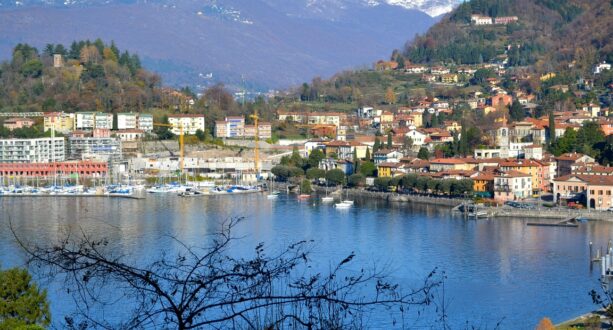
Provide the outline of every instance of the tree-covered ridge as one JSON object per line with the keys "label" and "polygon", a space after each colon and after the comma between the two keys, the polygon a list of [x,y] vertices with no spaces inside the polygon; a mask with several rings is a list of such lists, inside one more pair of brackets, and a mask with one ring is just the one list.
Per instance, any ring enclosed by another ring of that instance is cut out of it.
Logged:
{"label": "tree-covered ridge", "polygon": [[[42,51],[27,44],[18,44],[14,49],[11,60],[0,64],[0,109],[7,111],[106,111],[111,112],[141,110],[159,103],[160,99],[160,77],[143,69],[138,55],[120,50],[112,41],[109,45],[98,39],[94,41],[76,41],[67,47],[61,44],[47,44]],[[54,66],[54,55],[60,55],[62,59],[60,65]]]}
{"label": "tree-covered ridge", "polygon": [[[513,1],[491,0],[471,0],[463,3],[455,10],[444,18],[424,35],[416,36],[414,40],[406,45],[402,54],[408,60],[414,63],[430,63],[477,64],[487,62],[501,62],[508,58],[509,64],[513,66],[537,65],[537,69],[545,71],[566,65],[581,57],[576,54],[567,54],[569,46],[574,50],[581,49],[590,54],[594,63],[600,60],[613,60],[612,30],[613,18],[613,7],[610,0],[589,1],[585,0],[523,0]],[[506,16],[518,16],[518,21],[505,24],[476,25],[471,20],[471,15],[480,15],[494,18]]]}

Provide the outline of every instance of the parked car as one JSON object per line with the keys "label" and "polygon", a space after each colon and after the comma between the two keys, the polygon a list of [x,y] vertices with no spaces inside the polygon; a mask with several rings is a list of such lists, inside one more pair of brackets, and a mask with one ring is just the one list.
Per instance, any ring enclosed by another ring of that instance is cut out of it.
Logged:
{"label": "parked car", "polygon": [[610,207],[606,210],[609,212],[613,212],[613,207]]}

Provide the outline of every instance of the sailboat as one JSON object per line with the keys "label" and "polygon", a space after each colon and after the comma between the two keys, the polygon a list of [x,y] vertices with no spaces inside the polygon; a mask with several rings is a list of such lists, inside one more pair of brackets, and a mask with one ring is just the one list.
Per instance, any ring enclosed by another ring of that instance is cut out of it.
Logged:
{"label": "sailboat", "polygon": [[[355,205],[354,204],[354,201],[349,199],[348,193],[347,192],[346,199],[345,199],[340,202],[351,206]],[[342,198],[342,185],[341,187],[341,200]]]}
{"label": "sailboat", "polygon": [[326,184],[326,196],[321,199],[323,203],[330,203],[334,201],[334,198],[332,196],[328,196],[328,187]]}
{"label": "sailboat", "polygon": [[280,192],[273,189],[274,187],[274,182],[272,179],[272,175],[268,175],[270,176],[270,190],[269,188],[270,193],[267,196],[268,199],[276,199],[280,194]]}

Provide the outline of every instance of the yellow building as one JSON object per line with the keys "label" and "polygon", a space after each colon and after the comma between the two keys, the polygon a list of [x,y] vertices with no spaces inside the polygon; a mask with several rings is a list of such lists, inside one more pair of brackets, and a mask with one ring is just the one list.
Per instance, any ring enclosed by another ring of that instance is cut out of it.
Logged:
{"label": "yellow building", "polygon": [[392,177],[394,173],[401,165],[400,163],[385,162],[377,165],[377,176],[380,177]]}
{"label": "yellow building", "polygon": [[51,112],[49,113],[45,113],[44,118],[44,131],[47,132],[53,128],[56,132],[67,133],[71,132],[73,130],[75,118],[74,119],[74,114],[68,114],[61,112]]}
{"label": "yellow building", "polygon": [[544,180],[544,171],[543,166],[541,163],[531,160],[520,160],[518,161],[512,161],[500,163],[500,169],[503,171],[515,171],[530,175],[532,183],[532,188],[533,192],[537,192],[542,190],[546,190],[549,183]]}
{"label": "yellow building", "polygon": [[441,81],[444,83],[448,83],[448,84],[452,83],[456,83],[460,80],[459,79],[457,74],[445,74],[441,76]]}
{"label": "yellow building", "polygon": [[490,173],[480,173],[472,178],[473,182],[473,190],[477,195],[486,196],[493,196],[494,188],[494,174]]}

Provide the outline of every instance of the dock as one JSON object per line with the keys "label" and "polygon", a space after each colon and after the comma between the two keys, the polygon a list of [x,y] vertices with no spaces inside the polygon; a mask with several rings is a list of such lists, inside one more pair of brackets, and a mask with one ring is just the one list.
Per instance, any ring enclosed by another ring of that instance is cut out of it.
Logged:
{"label": "dock", "polygon": [[574,228],[579,227],[578,223],[576,222],[578,221],[577,217],[572,218],[566,219],[560,222],[555,223],[551,223],[531,222],[527,223],[527,226],[531,226],[550,227],[569,227]]}

